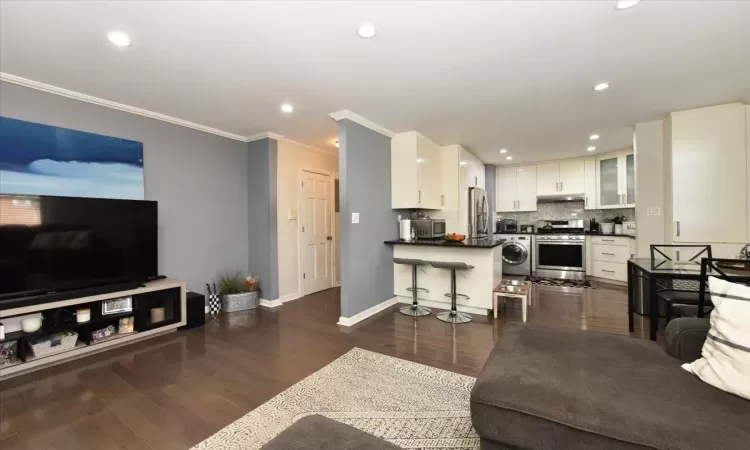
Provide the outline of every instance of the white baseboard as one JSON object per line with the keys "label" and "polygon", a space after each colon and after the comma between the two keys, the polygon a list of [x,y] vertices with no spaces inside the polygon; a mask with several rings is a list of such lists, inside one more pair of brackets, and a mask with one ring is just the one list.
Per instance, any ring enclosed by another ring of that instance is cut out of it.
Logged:
{"label": "white baseboard", "polygon": [[298,299],[302,297],[303,296],[301,292],[295,292],[297,293],[288,294],[280,297],[279,300],[283,303],[284,303]]}
{"label": "white baseboard", "polygon": [[340,325],[349,327],[359,322],[384,310],[397,303],[397,299],[394,297],[357,314],[351,317],[340,317],[340,318],[337,324]]}
{"label": "white baseboard", "polygon": [[260,301],[260,305],[263,306],[273,308],[278,307],[282,305],[282,301],[279,299],[270,300],[261,298]]}
{"label": "white baseboard", "polygon": [[[422,299],[418,299],[419,305],[431,308],[436,308],[446,310],[450,310],[452,304],[448,303]],[[471,314],[482,315],[487,315],[488,311],[492,309],[492,307],[487,309],[468,306],[458,304],[457,309],[458,311]],[[399,303],[411,304],[413,301],[412,297],[398,296],[396,298]]]}

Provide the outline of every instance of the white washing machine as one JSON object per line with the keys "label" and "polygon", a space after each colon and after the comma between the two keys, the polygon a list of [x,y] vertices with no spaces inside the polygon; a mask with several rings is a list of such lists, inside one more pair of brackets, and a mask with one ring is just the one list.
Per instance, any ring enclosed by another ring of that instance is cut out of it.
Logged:
{"label": "white washing machine", "polygon": [[505,235],[499,236],[507,240],[501,245],[502,270],[502,274],[532,276],[533,235],[528,234],[526,235]]}

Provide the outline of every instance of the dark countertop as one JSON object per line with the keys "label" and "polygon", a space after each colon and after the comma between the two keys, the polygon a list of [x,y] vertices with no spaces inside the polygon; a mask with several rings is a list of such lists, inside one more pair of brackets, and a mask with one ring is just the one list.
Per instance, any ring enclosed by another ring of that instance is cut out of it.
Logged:
{"label": "dark countertop", "polygon": [[469,248],[490,249],[501,245],[507,240],[494,237],[488,237],[490,238],[472,239],[467,239],[462,242],[453,242],[440,239],[428,240],[402,241],[404,240],[393,240],[383,241],[387,245],[393,245],[397,244],[402,245],[427,246],[439,247],[462,248]]}
{"label": "dark countertop", "polygon": [[[624,235],[604,234],[597,232],[585,232],[584,234],[587,236],[595,236],[618,237],[623,237],[632,239],[636,239],[636,236],[628,235]],[[552,233],[542,233],[538,232],[532,233],[508,232],[504,233],[494,233],[495,236],[510,235],[549,235]]]}

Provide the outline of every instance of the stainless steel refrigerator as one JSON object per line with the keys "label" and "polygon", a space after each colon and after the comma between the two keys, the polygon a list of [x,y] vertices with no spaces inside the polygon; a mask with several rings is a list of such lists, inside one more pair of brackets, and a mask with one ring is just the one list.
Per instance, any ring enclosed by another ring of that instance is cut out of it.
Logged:
{"label": "stainless steel refrigerator", "polygon": [[468,233],[470,238],[480,238],[489,236],[490,232],[489,225],[490,227],[489,207],[486,189],[475,187],[469,189],[469,228]]}

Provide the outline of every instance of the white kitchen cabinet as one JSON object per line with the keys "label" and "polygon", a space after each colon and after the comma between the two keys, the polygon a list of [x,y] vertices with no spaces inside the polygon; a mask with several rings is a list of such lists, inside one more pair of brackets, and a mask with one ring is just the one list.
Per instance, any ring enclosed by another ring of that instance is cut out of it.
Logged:
{"label": "white kitchen cabinet", "polygon": [[[451,233],[468,234],[468,189],[477,185],[484,187],[485,180],[484,173],[484,164],[468,151],[458,145],[442,146],[442,180],[441,209],[431,213],[431,217],[446,219],[446,232]],[[480,177],[480,165],[482,173]]]}
{"label": "white kitchen cabinet", "polygon": [[580,159],[575,159],[573,160],[568,160],[560,161],[559,166],[560,195],[579,195],[584,193],[585,185],[585,172],[584,161]]}
{"label": "white kitchen cabinet", "polygon": [[560,167],[558,162],[552,162],[551,163],[537,164],[537,196],[553,196],[559,194],[559,171]]}
{"label": "white kitchen cabinet", "polygon": [[512,212],[533,211],[537,211],[537,166],[531,164],[530,166],[514,167],[507,168],[499,166],[496,170],[496,212]]}
{"label": "white kitchen cabinet", "polygon": [[629,237],[617,236],[591,236],[587,238],[587,275],[600,278],[622,282],[627,282],[627,262],[635,253],[635,240]]}
{"label": "white kitchen cabinet", "polygon": [[437,210],[442,208],[441,201],[443,193],[442,178],[443,163],[441,147],[420,134],[413,131],[395,135],[391,140],[391,174],[392,196],[392,209],[409,209],[416,208]]}
{"label": "white kitchen cabinet", "polygon": [[486,188],[485,166],[479,159],[469,152],[462,148],[461,149],[461,163],[467,170],[468,179],[467,180],[469,187],[475,187]]}
{"label": "white kitchen cabinet", "polygon": [[635,206],[635,197],[634,156],[632,150],[628,150],[623,152],[599,157],[596,161],[597,167],[597,204],[599,209],[626,208]]}
{"label": "white kitchen cabinet", "polygon": [[590,209],[598,209],[596,187],[596,162],[595,158],[586,158],[584,162],[584,209],[590,210]]}
{"label": "white kitchen cabinet", "polygon": [[672,181],[673,215],[672,237],[675,242],[686,243],[738,243],[747,242],[748,235],[747,130],[746,106],[739,104],[731,104],[671,113]]}
{"label": "white kitchen cabinet", "polygon": [[546,163],[537,165],[537,196],[543,197],[549,196],[581,195],[584,191],[585,180],[584,167],[584,161],[580,159],[575,159]]}

